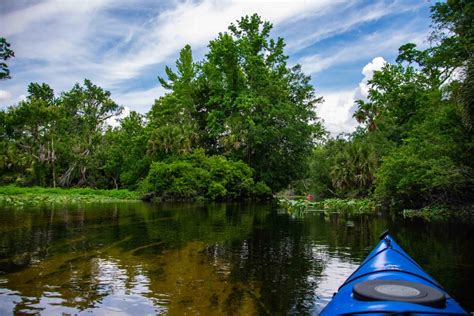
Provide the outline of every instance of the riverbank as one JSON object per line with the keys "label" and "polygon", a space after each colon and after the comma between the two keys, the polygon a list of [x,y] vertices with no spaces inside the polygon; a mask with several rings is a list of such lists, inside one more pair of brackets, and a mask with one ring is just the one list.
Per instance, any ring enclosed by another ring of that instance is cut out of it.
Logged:
{"label": "riverbank", "polygon": [[0,205],[9,206],[48,204],[54,203],[56,204],[79,203],[99,203],[125,201],[132,201],[140,199],[140,195],[136,192],[123,189],[117,190],[103,190],[88,188],[54,188],[32,187],[21,187],[9,185],[10,186],[0,186]]}
{"label": "riverbank", "polygon": [[[302,215],[307,212],[318,212],[348,214],[374,214],[383,209],[379,206],[377,207],[376,202],[368,198],[348,199],[331,198],[315,201],[309,201],[303,196],[298,197],[277,197],[281,206],[292,215]],[[474,203],[452,207],[441,205],[434,205],[419,209],[406,209],[402,210],[390,209],[385,209],[386,212],[399,214],[405,218],[421,218],[428,221],[442,221],[455,219],[474,223]]]}
{"label": "riverbank", "polygon": [[428,221],[439,221],[455,219],[460,220],[466,222],[474,223],[474,204],[469,204],[467,205],[459,206],[455,208],[450,207],[441,205],[436,205],[419,209],[406,209],[402,211],[403,217],[406,218],[421,218]]}

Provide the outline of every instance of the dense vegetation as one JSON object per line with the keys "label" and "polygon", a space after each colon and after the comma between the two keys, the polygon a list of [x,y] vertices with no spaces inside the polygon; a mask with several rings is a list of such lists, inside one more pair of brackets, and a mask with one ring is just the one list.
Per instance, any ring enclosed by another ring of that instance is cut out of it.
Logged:
{"label": "dense vegetation", "polygon": [[432,46],[424,50],[418,50],[415,44],[409,43],[400,47],[397,64],[386,64],[381,71],[377,71],[369,82],[370,87],[368,100],[357,100],[358,109],[353,115],[361,124],[353,134],[331,139],[313,150],[307,179],[295,184],[299,190],[315,192],[320,196],[357,197],[370,196],[380,204],[398,208],[421,208],[436,205],[456,205],[470,203],[474,196],[474,84],[474,54],[474,4],[469,1],[447,1],[447,3],[436,3],[432,8],[433,30],[430,39]]}
{"label": "dense vegetation", "polygon": [[120,126],[112,128],[106,122],[123,110],[111,98],[110,93],[86,80],[83,85],[76,84],[72,89],[55,97],[54,91],[46,84],[30,83],[26,100],[0,113],[1,152],[0,157],[1,182],[27,186],[31,185],[48,186],[140,189],[165,198],[202,198],[218,199],[268,196],[273,191],[285,188],[294,179],[302,176],[307,155],[311,152],[315,138],[323,132],[314,111],[314,105],[322,99],[316,97],[307,77],[301,71],[300,66],[289,68],[286,63],[287,57],[283,52],[284,40],[270,38],[271,24],[254,15],[245,17],[209,43],[209,52],[201,62],[194,62],[190,45],[186,45],[181,52],[175,68],[166,67],[167,78],[158,78],[168,93],[156,100],[150,112],[144,116],[134,112],[120,121]]}
{"label": "dense vegetation", "polygon": [[[302,73],[300,66],[288,67],[283,38],[270,38],[271,25],[256,15],[244,17],[208,44],[209,49],[203,60],[195,63],[189,44],[182,49],[175,67],[166,67],[166,78],[159,78],[159,82],[169,92],[156,100],[149,113],[143,115],[133,112],[113,128],[106,121],[121,112],[121,107],[112,100],[109,93],[88,80],[57,97],[47,84],[30,83],[27,100],[0,112],[0,182],[6,184],[71,187],[126,188],[167,199],[198,198],[221,199],[263,196],[290,187],[296,191],[314,193],[317,197],[370,198],[379,205],[401,208],[424,208],[434,205],[471,204],[474,194],[474,77],[473,34],[474,6],[471,1],[454,0],[434,4],[432,8],[433,31],[429,39],[432,46],[422,51],[412,42],[402,46],[395,64],[387,64],[369,80],[370,89],[367,100],[358,100],[354,116],[360,124],[354,133],[330,139],[316,116],[315,107],[322,99],[316,96],[309,77]],[[3,47],[8,49],[5,60],[14,55],[3,40]]]}
{"label": "dense vegetation", "polygon": [[168,159],[164,161],[153,162],[147,177],[142,183],[142,191],[147,192],[153,192],[158,195],[161,199],[195,199],[201,197],[205,197],[213,200],[217,199],[232,198],[241,198],[254,196],[264,198],[271,195],[270,189],[262,182],[254,183],[253,176],[253,171],[248,165],[241,161],[231,161],[222,156],[206,156],[202,150],[198,150],[191,154],[185,155],[178,158],[174,157]]}

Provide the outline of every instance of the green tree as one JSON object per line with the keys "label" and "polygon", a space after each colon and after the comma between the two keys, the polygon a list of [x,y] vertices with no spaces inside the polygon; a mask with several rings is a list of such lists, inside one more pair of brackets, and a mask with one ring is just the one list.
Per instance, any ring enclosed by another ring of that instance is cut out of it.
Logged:
{"label": "green tree", "polygon": [[1,37],[0,38],[0,80],[8,79],[12,78],[10,76],[10,71],[6,62],[4,62],[14,56],[14,52],[10,49],[11,44],[7,42],[5,38]]}
{"label": "green tree", "polygon": [[102,142],[104,130],[108,119],[119,114],[123,109],[111,99],[110,93],[95,85],[91,81],[86,79],[83,86],[77,84],[69,91],[62,94],[59,101],[63,113],[60,120],[61,130],[63,136],[63,141],[66,169],[61,175],[59,179],[60,186],[69,186],[73,184],[81,186],[94,186],[100,175],[96,173],[99,169],[100,162],[98,154],[98,150]]}
{"label": "green tree", "polygon": [[[434,45],[424,50],[418,50],[415,44],[409,43],[400,47],[397,65],[387,65],[380,71],[375,73],[370,85],[368,102],[358,101],[359,109],[354,113],[357,119],[368,126],[366,139],[370,141],[384,137],[389,140],[387,149],[380,151],[382,155],[380,167],[375,173],[375,186],[374,197],[379,201],[399,207],[422,207],[436,203],[467,203],[472,200],[474,169],[472,154],[474,147],[472,128],[473,117],[472,92],[473,4],[469,1],[448,1],[444,3],[437,3],[432,7],[433,31],[430,38]],[[456,71],[465,76],[452,76]]]}
{"label": "green tree", "polygon": [[286,187],[291,180],[301,177],[304,173],[306,157],[311,151],[313,142],[322,130],[313,108],[321,99],[316,97],[313,89],[309,82],[310,78],[302,73],[299,65],[289,69],[286,63],[288,57],[283,53],[284,41],[280,37],[276,40],[270,38],[271,24],[263,21],[258,15],[244,17],[229,27],[229,33],[222,33],[209,44],[209,51],[202,66],[202,77],[206,82],[209,93],[207,104],[207,124],[206,129],[214,147],[209,149],[244,161],[255,169],[257,179],[264,181],[276,190]]}
{"label": "green tree", "polygon": [[383,163],[377,171],[375,177],[376,186],[374,195],[376,199],[382,202],[400,207],[420,208],[434,203],[438,204],[468,202],[474,190],[472,155],[474,144],[472,138],[467,134],[464,126],[459,123],[459,113],[450,101],[430,102],[431,110],[423,121],[412,129],[404,140],[402,145],[397,148],[383,158]]}
{"label": "green tree", "polygon": [[303,176],[306,166],[306,157],[311,151],[315,139],[321,135],[323,130],[314,111],[314,107],[322,99],[316,97],[308,76],[303,74],[299,65],[289,69],[286,63],[287,57],[284,53],[284,42],[282,38],[274,39],[270,37],[271,23],[262,21],[257,14],[244,17],[230,26],[228,32],[222,33],[209,43],[209,51],[202,62],[194,64],[190,45],[184,47],[176,64],[176,72],[167,66],[165,70],[168,79],[159,78],[160,83],[169,91],[167,95],[157,100],[149,115],[150,125],[152,129],[149,144],[149,153],[153,159],[163,159],[171,155],[178,155],[188,153],[198,148],[204,148],[208,154],[219,154],[235,160],[242,160],[255,170],[255,177],[271,186],[276,191],[288,185],[290,181]]}
{"label": "green tree", "polygon": [[158,78],[163,87],[170,91],[168,94],[156,100],[154,105],[148,116],[150,121],[149,125],[152,130],[149,142],[149,152],[150,156],[156,159],[161,159],[170,155],[190,153],[193,149],[198,148],[200,143],[200,133],[198,125],[199,115],[197,105],[195,101],[197,66],[193,62],[191,46],[187,45],[181,50],[179,59],[176,62],[176,73],[169,67],[164,68],[169,80],[160,77]]}
{"label": "green tree", "polygon": [[9,140],[5,149],[4,157],[8,157],[13,151],[17,155],[16,159],[22,164],[25,169],[22,177],[15,179],[18,181],[28,183],[43,185],[56,185],[56,166],[57,154],[56,150],[57,120],[59,113],[59,109],[57,105],[53,90],[46,84],[31,83],[28,88],[28,95],[26,100],[20,102],[18,106],[10,107],[4,115],[6,129],[6,133],[5,137]]}
{"label": "green tree", "polygon": [[354,140],[344,143],[344,144],[340,151],[335,154],[333,165],[330,172],[333,186],[342,196],[367,196],[374,180],[374,174],[378,166],[378,158],[376,152],[370,143]]}
{"label": "green tree", "polygon": [[[147,154],[147,149],[148,133],[145,127],[143,116],[133,111],[128,116],[122,119],[119,127],[108,129],[104,136],[103,144],[99,149],[103,164],[101,168],[105,173],[104,178],[112,181],[114,188],[124,187],[130,189],[136,189],[140,181],[144,179],[148,171],[150,160]],[[107,180],[104,186],[110,186]]]}
{"label": "green tree", "polygon": [[248,197],[266,197],[270,196],[271,191],[263,182],[255,183],[253,179],[253,170],[247,165],[240,161],[231,161],[222,156],[215,155],[211,156],[206,156],[203,150],[198,150],[190,154],[183,155],[179,157],[172,157],[162,161],[152,163],[147,177],[141,185],[141,190],[150,194],[157,196],[162,199],[187,199],[206,198],[214,200],[231,198],[236,199]]}

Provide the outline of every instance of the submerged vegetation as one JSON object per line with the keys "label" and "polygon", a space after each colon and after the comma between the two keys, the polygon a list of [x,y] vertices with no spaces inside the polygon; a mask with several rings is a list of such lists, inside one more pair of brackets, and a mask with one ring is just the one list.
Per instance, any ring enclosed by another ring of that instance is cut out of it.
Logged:
{"label": "submerged vegetation", "polygon": [[431,47],[421,51],[413,42],[401,46],[395,64],[388,63],[369,80],[368,98],[357,101],[354,116],[360,124],[354,133],[330,138],[318,118],[314,107],[322,101],[299,66],[289,67],[284,50],[284,39],[270,37],[272,26],[257,15],[245,16],[209,42],[208,51],[202,61],[194,61],[191,46],[184,46],[174,67],[165,67],[166,77],[158,80],[168,93],[156,100],[150,111],[144,115],[132,112],[114,128],[106,123],[123,109],[111,99],[111,94],[88,80],[57,96],[47,83],[30,83],[27,99],[0,112],[0,183],[26,186],[59,187],[85,187],[135,190],[146,197],[164,199],[207,199],[218,200],[263,197],[290,187],[295,193],[309,192],[325,202],[315,202],[310,206],[325,209],[351,207],[359,211],[373,209],[373,205],[399,210],[436,208],[442,205],[473,203],[474,191],[474,85],[474,57],[473,4],[468,1],[454,0],[433,4],[432,9],[433,32],[430,36]]}

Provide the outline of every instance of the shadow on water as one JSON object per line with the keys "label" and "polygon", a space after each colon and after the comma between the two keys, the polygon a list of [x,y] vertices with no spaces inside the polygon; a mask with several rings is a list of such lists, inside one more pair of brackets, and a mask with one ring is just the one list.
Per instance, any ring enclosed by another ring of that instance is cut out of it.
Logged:
{"label": "shadow on water", "polygon": [[138,203],[58,206],[30,209],[0,208],[0,315],[17,313],[119,315],[129,314],[152,315],[163,313],[170,314],[233,314],[237,315],[268,314],[302,314],[317,313],[330,299],[339,286],[364,258],[377,241],[378,234],[386,228],[391,229],[399,243],[466,308],[474,310],[474,290],[470,287],[474,282],[474,246],[470,241],[472,227],[457,223],[431,223],[387,217],[367,216],[348,217],[315,213],[296,219],[280,212],[272,204],[153,204]]}

